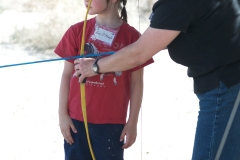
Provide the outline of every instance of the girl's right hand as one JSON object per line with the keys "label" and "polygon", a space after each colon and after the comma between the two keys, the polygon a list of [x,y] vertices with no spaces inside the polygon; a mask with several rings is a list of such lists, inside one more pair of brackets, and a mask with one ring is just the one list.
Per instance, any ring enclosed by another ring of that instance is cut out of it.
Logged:
{"label": "girl's right hand", "polygon": [[67,114],[63,115],[59,115],[59,123],[61,124],[59,124],[61,132],[63,136],[67,143],[71,144],[70,145],[74,143],[74,141],[71,134],[70,130],[71,128],[73,132],[76,133],[77,133],[77,131],[69,115]]}

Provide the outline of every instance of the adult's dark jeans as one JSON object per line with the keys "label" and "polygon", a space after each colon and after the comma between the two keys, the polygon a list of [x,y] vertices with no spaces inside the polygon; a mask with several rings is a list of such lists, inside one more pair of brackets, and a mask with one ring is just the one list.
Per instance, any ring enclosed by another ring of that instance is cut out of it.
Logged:
{"label": "adult's dark jeans", "polygon": [[[231,113],[233,109],[238,93],[240,89],[240,83],[230,88],[228,88],[220,81],[219,87],[215,89],[204,94],[198,94],[200,108],[199,113],[196,131],[192,160],[214,160],[223,136],[225,130]],[[220,160],[240,160],[240,106],[239,106],[227,137],[225,144],[221,153]]]}

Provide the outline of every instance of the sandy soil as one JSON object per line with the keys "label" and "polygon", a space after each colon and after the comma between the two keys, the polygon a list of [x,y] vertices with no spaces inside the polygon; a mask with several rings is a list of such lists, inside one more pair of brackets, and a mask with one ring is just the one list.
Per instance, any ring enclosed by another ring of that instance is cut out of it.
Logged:
{"label": "sandy soil", "polygon": [[[63,65],[63,61],[57,61],[21,66],[4,68],[0,68],[0,105],[1,109],[0,116],[0,124],[1,128],[0,137],[0,146],[2,159],[7,160],[64,160],[63,147],[63,141],[58,124],[58,93],[61,73]],[[186,76],[186,68],[177,64],[170,60],[167,51],[163,51],[154,56],[155,63],[150,65],[145,68],[145,75],[144,79],[145,83],[144,96],[142,109],[139,120],[137,141],[133,146],[125,151],[125,160],[191,160],[191,155],[198,109],[198,101],[192,90],[192,80]],[[40,60],[47,57],[38,57],[27,54],[20,47],[5,46],[0,46],[0,65]]]}

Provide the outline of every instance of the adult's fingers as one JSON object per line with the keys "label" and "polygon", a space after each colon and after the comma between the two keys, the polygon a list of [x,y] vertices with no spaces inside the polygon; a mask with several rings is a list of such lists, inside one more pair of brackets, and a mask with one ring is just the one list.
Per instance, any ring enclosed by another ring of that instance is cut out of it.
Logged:
{"label": "adult's fingers", "polygon": [[78,64],[80,59],[79,57],[78,59],[76,59],[74,60],[74,64]]}
{"label": "adult's fingers", "polygon": [[75,72],[74,75],[75,77],[79,77],[83,74],[81,73],[84,73],[85,67],[86,67],[84,59],[83,58],[81,59],[76,59],[74,62],[74,68]]}
{"label": "adult's fingers", "polygon": [[80,73],[82,69],[82,64],[83,62],[84,64],[83,59],[76,59],[75,61],[74,59],[74,64],[75,76],[79,76]]}
{"label": "adult's fingers", "polygon": [[78,81],[80,83],[86,83],[86,79],[88,79],[80,74],[78,78],[79,78]]}

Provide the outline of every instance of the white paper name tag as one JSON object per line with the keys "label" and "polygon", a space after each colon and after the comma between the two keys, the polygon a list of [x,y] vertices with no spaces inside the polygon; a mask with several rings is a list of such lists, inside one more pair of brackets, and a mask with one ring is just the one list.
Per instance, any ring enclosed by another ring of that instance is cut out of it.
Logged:
{"label": "white paper name tag", "polygon": [[96,22],[95,27],[95,29],[92,34],[91,39],[95,41],[96,41],[101,44],[101,43],[106,44],[110,46],[111,46],[113,42],[116,37],[119,30],[119,28],[115,29],[110,28],[106,26],[98,25]]}
{"label": "white paper name tag", "polygon": [[115,33],[112,32],[101,28],[98,28],[98,30],[95,30],[94,34],[96,39],[104,42],[110,44],[112,44],[113,40],[115,37]]}

